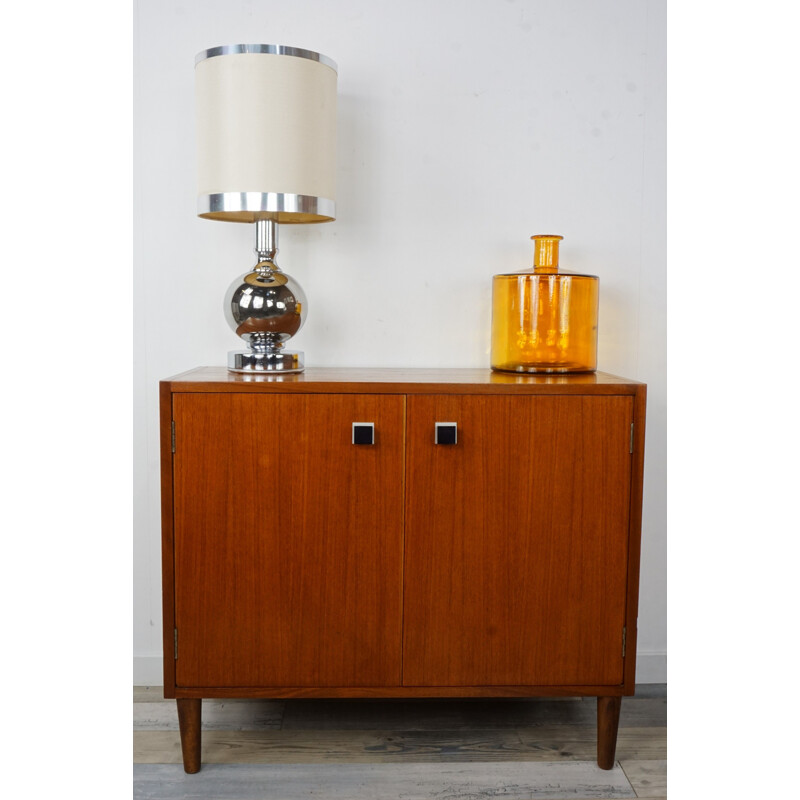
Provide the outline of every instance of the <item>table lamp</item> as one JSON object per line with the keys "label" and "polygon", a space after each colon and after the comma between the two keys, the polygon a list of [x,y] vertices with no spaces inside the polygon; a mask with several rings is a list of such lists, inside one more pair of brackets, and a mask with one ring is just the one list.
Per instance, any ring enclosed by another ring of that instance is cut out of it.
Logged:
{"label": "table lamp", "polygon": [[276,265],[278,225],[327,222],[335,219],[335,177],[337,65],[329,58],[313,51],[280,45],[238,44],[216,47],[200,52],[195,59],[198,173],[198,216],[208,219],[255,224],[257,264],[229,286],[224,303],[225,316],[232,329],[247,343],[249,349],[229,352],[228,369],[237,373],[302,372],[304,353],[286,351],[283,344],[301,329],[308,310],[302,287]]}

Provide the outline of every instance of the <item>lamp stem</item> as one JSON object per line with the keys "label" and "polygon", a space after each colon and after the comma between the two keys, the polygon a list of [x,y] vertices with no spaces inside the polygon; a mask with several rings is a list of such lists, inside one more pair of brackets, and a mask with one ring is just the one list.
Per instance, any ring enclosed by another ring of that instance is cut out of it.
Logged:
{"label": "lamp stem", "polygon": [[277,222],[273,219],[259,219],[255,221],[256,229],[256,242],[255,251],[259,263],[266,261],[274,262],[278,249],[277,243],[278,239]]}

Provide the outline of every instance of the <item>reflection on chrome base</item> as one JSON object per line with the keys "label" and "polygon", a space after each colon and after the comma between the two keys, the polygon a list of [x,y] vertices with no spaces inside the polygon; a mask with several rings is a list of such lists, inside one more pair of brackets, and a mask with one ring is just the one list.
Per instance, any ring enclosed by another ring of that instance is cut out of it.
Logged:
{"label": "reflection on chrome base", "polygon": [[303,358],[304,354],[300,351],[258,352],[248,350],[246,351],[231,351],[228,355],[228,371],[243,373],[298,373],[304,370]]}

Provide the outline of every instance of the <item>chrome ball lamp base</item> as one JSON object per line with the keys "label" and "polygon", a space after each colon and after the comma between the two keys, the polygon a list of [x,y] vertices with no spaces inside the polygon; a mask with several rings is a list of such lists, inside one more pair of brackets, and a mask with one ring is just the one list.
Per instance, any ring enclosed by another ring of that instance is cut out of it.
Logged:
{"label": "chrome ball lamp base", "polygon": [[236,279],[227,290],[224,306],[226,320],[234,332],[247,343],[249,349],[228,352],[228,370],[239,373],[298,373],[304,370],[303,352],[284,350],[284,343],[298,332],[304,323],[307,309],[305,294],[297,281],[282,271],[275,262],[277,251],[277,222],[273,219],[259,219],[255,221],[257,263],[253,269]]}

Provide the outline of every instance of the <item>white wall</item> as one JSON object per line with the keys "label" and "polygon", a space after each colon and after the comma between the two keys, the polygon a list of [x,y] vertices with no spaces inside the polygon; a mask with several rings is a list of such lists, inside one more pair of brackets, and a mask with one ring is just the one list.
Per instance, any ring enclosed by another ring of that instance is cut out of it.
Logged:
{"label": "white wall", "polygon": [[229,283],[253,264],[252,227],[199,220],[195,215],[193,91],[195,53],[214,45],[241,42],[283,43],[326,53],[340,66],[337,221],[324,225],[281,228],[279,264],[302,283],[310,301],[308,322],[292,344],[305,352],[308,366],[489,367],[491,277],[495,273],[526,268],[532,260],[532,233],[562,233],[562,266],[600,275],[599,369],[649,383],[639,638],[639,682],[666,681],[666,290],[665,169],[666,9],[664,0],[297,0],[135,0],[134,256],[135,290],[134,682],[161,683],[160,525],[157,384],[160,379],[198,365],[224,364],[227,351],[240,346],[222,318],[222,297]]}

